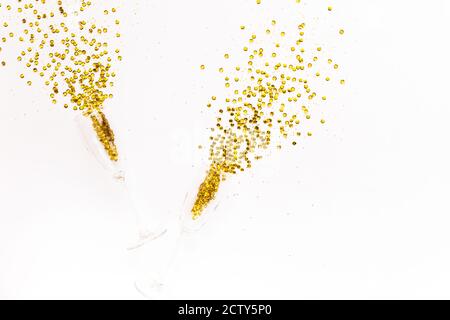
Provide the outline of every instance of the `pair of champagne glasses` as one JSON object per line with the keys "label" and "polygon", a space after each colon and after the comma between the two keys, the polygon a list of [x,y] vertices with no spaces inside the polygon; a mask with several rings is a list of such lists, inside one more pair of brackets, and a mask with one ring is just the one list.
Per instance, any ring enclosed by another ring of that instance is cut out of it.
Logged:
{"label": "pair of champagne glasses", "polygon": [[164,212],[153,214],[139,210],[135,198],[128,185],[127,173],[121,160],[113,161],[100,140],[92,125],[91,117],[100,116],[94,113],[89,116],[80,114],[75,117],[76,123],[87,150],[111,177],[111,182],[119,184],[129,203],[129,209],[136,222],[136,230],[134,238],[126,247],[134,261],[135,273],[135,287],[145,298],[158,299],[166,297],[169,295],[166,284],[169,271],[177,259],[182,254],[183,242],[189,237],[196,234],[210,219],[211,213],[217,209],[219,201],[215,200],[208,206],[200,217],[194,219],[191,211],[197,195],[196,190],[186,193],[181,203],[175,207],[175,215]]}

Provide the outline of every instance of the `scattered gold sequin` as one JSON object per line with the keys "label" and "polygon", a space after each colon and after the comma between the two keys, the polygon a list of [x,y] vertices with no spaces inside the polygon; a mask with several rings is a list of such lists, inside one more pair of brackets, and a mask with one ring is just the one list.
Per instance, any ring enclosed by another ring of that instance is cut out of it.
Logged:
{"label": "scattered gold sequin", "polygon": [[[0,10],[12,11],[18,13],[13,15],[5,11],[0,15],[9,20],[2,23],[5,30],[12,28],[21,32],[17,36],[11,31],[7,31],[6,35],[13,40],[17,40],[17,47],[10,48],[18,52],[16,61],[23,64],[25,71],[18,76],[30,86],[34,83],[42,83],[47,87],[50,100],[52,104],[60,104],[65,108],[82,111],[85,116],[89,117],[100,141],[111,159],[115,162],[118,158],[117,149],[114,142],[114,135],[102,110],[106,101],[113,97],[111,89],[114,85],[113,78],[116,74],[112,69],[114,60],[122,61],[119,48],[109,49],[114,41],[114,34],[109,31],[119,25],[120,20],[110,17],[101,18],[101,13],[108,16],[117,12],[117,8],[111,8],[111,4],[117,1],[109,1],[104,3],[84,0],[80,0],[77,10],[66,10],[66,1],[29,0],[25,1],[19,0],[4,7],[0,6]],[[3,36],[1,41],[6,42],[7,37]],[[115,36],[120,38],[120,33],[116,31]],[[33,77],[40,81],[32,81]],[[1,62],[4,67],[7,62]],[[100,15],[95,14],[100,11]]]}
{"label": "scattered gold sequin", "polygon": [[[329,85],[333,82],[330,76],[322,77],[318,68],[326,68],[325,73],[337,72],[338,67],[331,58],[321,59],[320,55],[324,54],[325,48],[305,44],[307,30],[306,23],[300,23],[292,32],[298,36],[292,43],[287,43],[286,39],[290,39],[287,32],[272,32],[277,24],[276,20],[272,20],[269,27],[262,30],[265,37],[272,37],[268,43],[273,43],[275,47],[262,47],[255,45],[256,34],[252,34],[249,40],[250,46],[245,46],[243,51],[239,50],[247,58],[239,64],[246,64],[247,68],[234,67],[228,69],[224,78],[226,94],[223,100],[218,96],[213,96],[212,101],[206,106],[217,113],[215,125],[211,129],[209,155],[210,166],[205,179],[199,188],[195,202],[191,211],[194,219],[199,217],[218,192],[221,182],[231,175],[250,169],[255,161],[263,158],[262,153],[274,145],[281,150],[283,141],[295,136],[296,140],[290,140],[291,146],[297,146],[304,130],[306,137],[311,137],[314,133],[308,130],[307,121],[317,121],[321,124],[325,124],[325,120],[319,116],[311,117],[312,113],[329,100],[327,96],[318,92],[326,86],[319,85],[318,80]],[[231,56],[227,53],[223,56],[227,59]],[[325,67],[319,62],[325,60]],[[224,73],[224,69],[220,68],[220,73]]]}

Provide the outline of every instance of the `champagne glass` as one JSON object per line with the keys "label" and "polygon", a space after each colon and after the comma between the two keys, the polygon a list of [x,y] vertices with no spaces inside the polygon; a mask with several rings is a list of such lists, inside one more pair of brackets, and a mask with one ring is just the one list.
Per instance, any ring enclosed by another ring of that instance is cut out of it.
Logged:
{"label": "champagne glass", "polygon": [[112,179],[120,185],[129,200],[130,206],[130,210],[132,211],[136,221],[137,231],[137,237],[129,247],[130,250],[138,248],[148,242],[163,236],[166,230],[161,221],[155,222],[148,226],[143,214],[136,208],[132,193],[130,193],[127,183],[126,175],[121,158],[112,159],[100,141],[98,135],[93,127],[91,117],[99,117],[99,113],[87,116],[79,113],[75,118],[75,122],[76,122],[83,139],[86,147],[89,152],[105,170],[111,174]]}

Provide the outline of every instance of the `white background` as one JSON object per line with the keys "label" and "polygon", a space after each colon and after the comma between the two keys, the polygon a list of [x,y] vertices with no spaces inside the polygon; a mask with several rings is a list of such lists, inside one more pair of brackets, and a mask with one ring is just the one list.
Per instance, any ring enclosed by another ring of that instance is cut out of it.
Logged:
{"label": "white background", "polygon": [[[136,279],[166,268],[164,298],[311,298],[450,298],[450,239],[449,168],[450,106],[448,101],[450,4],[445,0],[423,1],[323,1],[265,0],[257,7],[254,0],[149,1],[127,1],[122,8],[124,58],[114,98],[105,108],[119,139],[129,189],[137,207],[147,222],[169,218],[169,234],[139,250],[127,251],[137,232],[130,201],[124,190],[87,150],[74,120],[76,113],[51,106],[38,85],[29,91],[19,80],[13,67],[0,70],[0,298],[143,298],[134,285]],[[206,225],[200,231],[179,238],[177,252],[167,268],[167,258],[176,241],[174,219],[188,210],[184,198],[191,199],[207,168],[206,154],[196,147],[205,143],[212,115],[204,107],[211,95],[220,93],[223,83],[215,71],[223,62],[223,54],[243,47],[247,38],[238,27],[243,24],[261,34],[273,17],[287,28],[302,20],[316,26],[317,41],[338,60],[347,83],[341,96],[329,100],[328,123],[310,138],[302,140],[297,148],[286,148],[259,162],[250,172],[229,179],[223,186]],[[341,26],[347,31],[344,37],[334,37]],[[207,71],[200,73],[199,64],[207,64]],[[326,9],[329,4],[335,8],[330,15]]]}

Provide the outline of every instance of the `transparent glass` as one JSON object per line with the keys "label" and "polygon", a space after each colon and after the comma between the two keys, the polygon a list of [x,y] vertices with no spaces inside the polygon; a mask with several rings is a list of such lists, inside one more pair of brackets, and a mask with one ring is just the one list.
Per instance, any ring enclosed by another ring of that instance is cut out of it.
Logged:
{"label": "transparent glass", "polygon": [[[130,259],[135,270],[135,288],[144,297],[148,299],[159,299],[170,298],[170,289],[168,285],[169,272],[178,257],[183,254],[183,243],[189,240],[189,236],[198,231],[214,218],[214,214],[220,203],[220,196],[223,192],[222,188],[225,182],[221,183],[216,199],[210,202],[200,217],[194,220],[191,211],[197,196],[199,186],[202,180],[193,181],[182,202],[177,207],[173,208],[174,212],[165,212],[160,215],[148,213],[144,214],[138,210],[133,199],[133,193],[129,191],[126,174],[122,160],[112,161],[99,140],[89,117],[80,114],[74,117],[86,147],[89,152],[106,171],[110,173],[114,181],[120,185],[129,200],[130,210],[135,217],[137,229],[137,237],[128,248]],[[196,174],[200,179],[204,179],[206,175],[205,171],[199,169]],[[157,219],[162,215],[170,218],[167,219]],[[151,217],[150,224],[146,221]]]}
{"label": "transparent glass", "polygon": [[193,183],[190,191],[185,196],[181,204],[176,208],[174,214],[170,214],[171,218],[167,225],[167,231],[164,237],[159,238],[145,246],[140,248],[134,252],[134,259],[138,259],[135,263],[138,267],[138,278],[135,284],[137,290],[147,299],[164,299],[171,298],[170,277],[170,273],[179,257],[184,255],[185,245],[190,239],[196,233],[215,217],[215,213],[220,203],[221,190],[219,188],[216,199],[211,202],[200,217],[194,220],[192,216],[191,210],[197,197],[198,185]]}
{"label": "transparent glass", "polygon": [[161,221],[154,221],[149,226],[144,218],[144,214],[137,209],[134,203],[133,198],[127,186],[125,170],[123,168],[120,158],[116,161],[112,161],[105,150],[94,129],[90,118],[81,114],[80,114],[75,117],[75,122],[76,122],[86,147],[90,154],[92,154],[99,164],[106,170],[111,173],[113,180],[120,184],[129,201],[131,211],[135,217],[137,229],[137,237],[128,248],[131,250],[138,248],[150,241],[154,240],[162,236],[166,232],[166,228]]}

